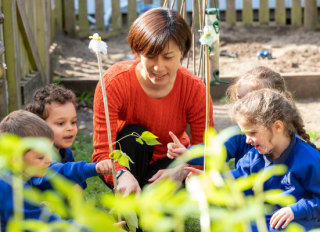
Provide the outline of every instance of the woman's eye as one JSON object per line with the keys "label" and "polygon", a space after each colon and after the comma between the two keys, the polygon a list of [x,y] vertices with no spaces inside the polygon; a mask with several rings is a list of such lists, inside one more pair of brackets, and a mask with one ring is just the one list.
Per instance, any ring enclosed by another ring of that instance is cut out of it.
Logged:
{"label": "woman's eye", "polygon": [[167,60],[169,60],[173,58],[174,57],[163,57]]}

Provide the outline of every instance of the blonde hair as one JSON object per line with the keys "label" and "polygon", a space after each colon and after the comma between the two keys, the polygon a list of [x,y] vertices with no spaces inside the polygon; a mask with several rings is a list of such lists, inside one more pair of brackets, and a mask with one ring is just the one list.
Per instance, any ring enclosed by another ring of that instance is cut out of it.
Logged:
{"label": "blonde hair", "polygon": [[264,88],[268,88],[273,89],[285,94],[286,97],[292,101],[293,101],[292,95],[287,91],[286,86],[284,80],[280,74],[264,66],[258,66],[248,71],[239,77],[236,82],[227,89],[227,95],[231,102],[235,102],[237,100],[236,93],[237,90],[242,84],[247,83],[252,85],[253,89],[251,90],[256,90]]}
{"label": "blonde hair", "polygon": [[235,122],[240,117],[244,117],[250,123],[254,124],[261,125],[269,129],[271,129],[273,123],[278,120],[282,121],[284,123],[286,132],[289,137],[296,133],[304,140],[309,144],[314,147],[310,140],[310,136],[306,132],[303,121],[299,112],[295,105],[282,93],[271,89],[261,89],[247,94],[245,97],[235,102],[232,109],[231,114]]}
{"label": "blonde hair", "polygon": [[0,123],[0,134],[4,133],[17,135],[21,137],[44,137],[48,138],[53,141],[54,135],[52,130],[48,124],[42,119],[36,115],[30,112],[23,110],[18,110],[11,113],[4,118]]}

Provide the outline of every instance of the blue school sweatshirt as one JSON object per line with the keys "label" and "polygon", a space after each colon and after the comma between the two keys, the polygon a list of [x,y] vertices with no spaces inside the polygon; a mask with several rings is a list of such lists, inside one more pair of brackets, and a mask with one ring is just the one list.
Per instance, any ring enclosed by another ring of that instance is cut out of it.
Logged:
{"label": "blue school sweatshirt", "polygon": [[[75,162],[75,161],[71,148],[69,148],[63,149],[63,148],[59,150],[60,158],[61,156],[61,163],[74,162]],[[81,189],[86,189],[87,185],[86,181],[85,181],[81,183],[76,183],[78,184],[83,188]]]}
{"label": "blue school sweatshirt", "polygon": [[[307,230],[316,228],[320,228],[320,152],[302,140],[296,135],[291,138],[291,143],[278,159],[272,160],[266,156],[260,154],[254,147],[241,159],[239,161],[236,169],[230,171],[235,178],[248,176],[253,173],[256,173],[263,169],[272,168],[273,165],[278,164],[283,164],[287,166],[288,170],[283,176],[274,176],[265,182],[264,186],[264,190],[277,189],[281,189],[285,192],[281,194],[292,194],[296,199],[296,203],[287,206],[292,209],[294,216],[294,220],[292,221],[301,225]],[[270,220],[273,213],[280,209],[280,206],[273,206],[277,209],[271,213],[266,215],[266,222],[270,231],[278,231],[269,227]]]}
{"label": "blue school sweatshirt", "polygon": [[[226,160],[228,161],[233,158],[235,158],[235,167],[238,162],[252,147],[251,145],[246,143],[246,137],[243,133],[238,135],[232,136],[231,138],[224,143],[227,152],[227,156]],[[188,164],[193,165],[198,165],[203,166],[204,160],[203,156],[189,161]],[[189,148],[192,149],[192,147]]]}
{"label": "blue school sweatshirt", "polygon": [[[54,171],[50,176],[38,177],[32,177],[29,181],[24,183],[24,188],[27,189],[33,186],[43,191],[48,189],[52,189],[49,179],[55,176],[58,173],[77,183],[81,183],[90,177],[96,176],[98,175],[95,168],[96,163],[87,163],[83,161],[78,162],[60,163],[57,162],[49,168]],[[13,215],[14,206],[13,203],[13,196],[11,184],[12,175],[9,173],[0,175],[0,209],[1,231],[5,231],[6,226],[9,220]],[[59,215],[50,213],[48,208],[44,204],[40,204],[35,205],[24,201],[24,206],[23,210],[25,219],[33,219],[40,220],[46,222],[51,222],[56,221],[61,219]]]}

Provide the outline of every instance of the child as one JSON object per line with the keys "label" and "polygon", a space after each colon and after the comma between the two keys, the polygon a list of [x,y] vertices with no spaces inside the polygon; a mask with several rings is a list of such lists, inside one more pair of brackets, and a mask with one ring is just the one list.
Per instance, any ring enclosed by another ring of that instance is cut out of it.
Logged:
{"label": "child", "polygon": [[70,148],[74,141],[77,134],[77,117],[76,108],[75,95],[72,91],[56,85],[54,84],[50,84],[39,89],[35,92],[31,103],[26,106],[26,110],[31,112],[37,115],[48,123],[54,133],[54,145],[59,153],[61,157],[61,161],[62,163],[75,161]]}
{"label": "child", "polygon": [[[54,84],[50,84],[46,86],[37,90],[34,95],[32,102],[27,105],[26,110],[36,114],[41,118],[46,121],[53,131],[54,133],[54,145],[60,155],[62,163],[70,162],[74,162],[74,156],[73,158],[71,147],[76,137],[77,133],[77,117],[76,108],[75,95],[72,91],[56,85]],[[87,186],[86,182],[85,182],[79,184],[84,190]]]}
{"label": "child", "polygon": [[[284,80],[280,74],[266,67],[262,66],[258,66],[248,71],[241,76],[239,78],[235,83],[228,88],[227,93],[228,98],[234,103],[236,100],[240,99],[250,92],[256,90],[264,88],[268,88],[277,90],[285,94],[289,99],[293,101],[291,94],[287,91]],[[235,168],[239,159],[248,151],[253,147],[249,144],[246,144],[244,135],[237,135],[232,137],[224,143],[227,151],[227,161],[235,157]],[[168,158],[176,158],[186,150],[176,139],[174,133],[169,133],[173,140],[173,143],[168,143]],[[203,157],[192,160],[188,164],[195,165],[203,165]]]}
{"label": "child", "polygon": [[265,217],[270,231],[283,229],[292,221],[300,224],[308,230],[320,227],[320,209],[319,205],[320,199],[320,152],[314,148],[304,128],[304,124],[298,111],[292,102],[278,92],[268,89],[261,89],[248,94],[243,98],[235,103],[232,110],[233,118],[246,136],[246,143],[250,144],[253,148],[240,159],[237,165],[237,169],[230,171],[235,178],[252,174],[276,164],[283,164],[287,166],[288,170],[284,175],[269,179],[264,185],[264,190],[277,189],[282,189],[285,194],[291,194],[296,198],[297,202],[286,207],[281,208]]}
{"label": "child", "polygon": [[[49,186],[48,179],[45,175],[45,171],[49,168],[56,172],[65,176],[77,183],[83,183],[87,178],[98,175],[98,173],[107,174],[111,174],[111,167],[105,162],[96,163],[76,162],[54,165],[49,167],[51,162],[51,158],[37,152],[30,150],[25,153],[23,157],[24,167],[23,173],[27,180],[24,184],[24,188],[30,188],[31,183],[33,186],[32,178],[36,178],[39,189],[43,189],[42,186]],[[0,135],[5,133],[17,135],[21,137],[45,137],[53,141],[54,136],[53,132],[46,122],[34,114],[23,110],[19,110],[11,113],[0,122]],[[0,177],[0,209],[1,231],[5,231],[8,221],[12,218],[14,209],[11,183],[12,175],[9,173],[2,174]],[[48,209],[45,207],[24,202],[24,206],[23,210],[25,219],[46,219],[47,222],[51,222],[60,220],[60,216],[49,213]]]}

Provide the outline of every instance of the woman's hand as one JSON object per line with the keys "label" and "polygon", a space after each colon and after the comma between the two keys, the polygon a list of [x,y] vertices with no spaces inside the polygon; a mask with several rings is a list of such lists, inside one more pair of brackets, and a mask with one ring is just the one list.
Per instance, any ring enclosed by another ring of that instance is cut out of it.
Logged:
{"label": "woman's hand", "polygon": [[281,227],[281,229],[285,229],[290,222],[294,219],[294,215],[292,209],[289,207],[285,207],[283,208],[282,208],[273,214],[270,221],[271,228],[279,229],[280,225]]}
{"label": "woman's hand", "polygon": [[174,168],[168,169],[162,169],[160,170],[147,181],[155,183],[160,181],[165,178],[169,178],[175,181],[180,182],[181,182],[187,177],[188,171],[185,171],[184,168],[185,166],[186,168],[187,164],[183,164]]}
{"label": "woman's hand", "polygon": [[167,152],[167,157],[171,159],[177,158],[178,157],[187,151],[187,150],[183,144],[181,144],[180,140],[176,137],[174,133],[170,131],[169,134],[171,137],[173,141],[173,144],[172,142],[167,144],[168,151]]}
{"label": "woman's hand", "polygon": [[126,171],[119,177],[118,181],[117,190],[118,193],[122,193],[125,196],[131,193],[135,193],[139,194],[141,193],[141,189],[138,182],[134,176],[128,171]]}

